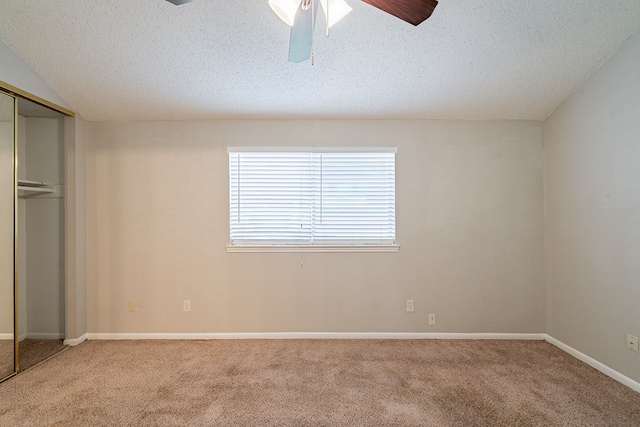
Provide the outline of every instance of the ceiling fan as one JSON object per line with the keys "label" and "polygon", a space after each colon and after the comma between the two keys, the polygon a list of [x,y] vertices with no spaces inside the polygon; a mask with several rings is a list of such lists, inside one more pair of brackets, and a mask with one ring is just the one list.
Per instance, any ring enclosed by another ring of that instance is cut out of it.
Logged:
{"label": "ceiling fan", "polygon": [[[269,4],[275,13],[286,23],[291,26],[289,54],[289,62],[299,63],[312,58],[313,36],[319,3],[321,5],[327,25],[327,36],[329,28],[341,19],[353,9],[343,0],[268,0]],[[361,0],[366,3],[390,14],[404,21],[416,26],[430,17],[438,3],[438,0]],[[175,5],[188,3],[195,0],[166,0]]]}

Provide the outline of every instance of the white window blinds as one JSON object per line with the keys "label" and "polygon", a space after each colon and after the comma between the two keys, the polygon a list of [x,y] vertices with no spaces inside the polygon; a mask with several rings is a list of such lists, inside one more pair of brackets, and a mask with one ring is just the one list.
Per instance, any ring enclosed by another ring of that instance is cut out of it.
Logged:
{"label": "white window blinds", "polygon": [[287,151],[280,150],[264,151],[251,151],[240,149],[229,149],[230,193],[230,241],[232,245],[266,245],[386,245],[395,244],[395,150],[387,149],[356,150],[350,151],[313,150]]}

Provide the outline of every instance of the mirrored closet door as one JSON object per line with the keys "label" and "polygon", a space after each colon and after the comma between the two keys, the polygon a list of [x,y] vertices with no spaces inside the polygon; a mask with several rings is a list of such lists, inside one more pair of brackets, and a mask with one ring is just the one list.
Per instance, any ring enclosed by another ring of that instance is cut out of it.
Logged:
{"label": "mirrored closet door", "polygon": [[15,341],[15,296],[14,292],[15,244],[14,238],[15,226],[15,188],[14,184],[15,174],[15,159],[14,126],[15,98],[0,91],[0,380],[15,374],[15,356],[16,352]]}

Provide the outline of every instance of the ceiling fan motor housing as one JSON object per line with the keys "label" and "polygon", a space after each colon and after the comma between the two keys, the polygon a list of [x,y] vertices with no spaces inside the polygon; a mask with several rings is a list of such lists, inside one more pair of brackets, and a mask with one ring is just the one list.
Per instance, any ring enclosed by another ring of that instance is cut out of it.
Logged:
{"label": "ceiling fan motor housing", "polygon": [[180,5],[188,3],[194,0],[166,0],[169,2],[177,6]]}

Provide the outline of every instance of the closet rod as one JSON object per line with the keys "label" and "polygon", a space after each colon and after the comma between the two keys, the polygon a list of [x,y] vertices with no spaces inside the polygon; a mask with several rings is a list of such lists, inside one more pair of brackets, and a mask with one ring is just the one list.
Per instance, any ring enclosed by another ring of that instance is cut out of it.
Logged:
{"label": "closet rod", "polygon": [[22,191],[38,193],[51,193],[55,192],[55,190],[50,188],[39,187],[27,186],[18,186],[18,190]]}

